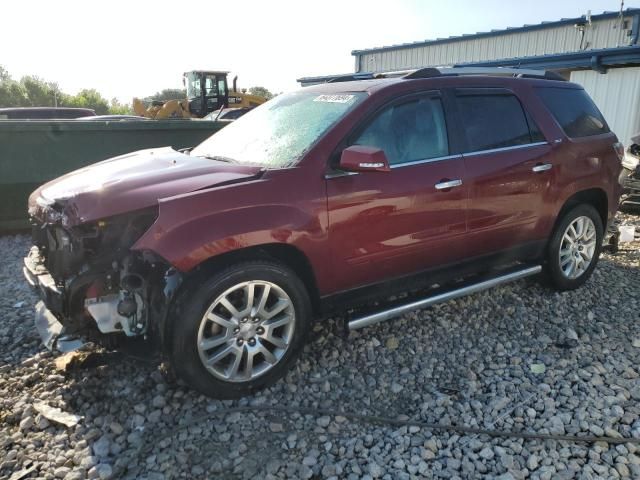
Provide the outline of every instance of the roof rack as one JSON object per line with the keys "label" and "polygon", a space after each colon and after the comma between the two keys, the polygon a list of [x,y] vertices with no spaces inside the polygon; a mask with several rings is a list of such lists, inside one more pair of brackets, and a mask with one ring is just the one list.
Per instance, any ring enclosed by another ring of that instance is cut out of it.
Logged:
{"label": "roof rack", "polygon": [[374,78],[373,73],[357,73],[355,74],[344,75],[333,77],[326,81],[326,83],[332,83],[352,81],[361,80],[365,80]]}
{"label": "roof rack", "polygon": [[499,76],[508,76],[518,78],[540,78],[552,80],[566,81],[562,76],[554,72],[542,70],[527,69],[500,67],[460,67],[454,66],[452,67],[428,67],[415,70],[410,72],[402,77],[406,79],[430,78],[444,76],[478,75]]}
{"label": "roof rack", "polygon": [[415,71],[413,70],[404,70],[400,71],[395,71],[375,73],[357,73],[345,75],[337,76],[329,79],[326,83],[346,82],[348,81],[365,80],[386,78],[399,77],[403,77]]}
{"label": "roof rack", "polygon": [[541,70],[500,67],[478,67],[448,66],[446,67],[427,67],[414,70],[406,70],[375,73],[359,73],[337,76],[329,79],[326,83],[332,83],[352,81],[399,77],[406,79],[420,79],[447,76],[477,75],[498,76],[507,76],[517,78],[538,78],[562,81],[566,81],[563,77],[554,72]]}

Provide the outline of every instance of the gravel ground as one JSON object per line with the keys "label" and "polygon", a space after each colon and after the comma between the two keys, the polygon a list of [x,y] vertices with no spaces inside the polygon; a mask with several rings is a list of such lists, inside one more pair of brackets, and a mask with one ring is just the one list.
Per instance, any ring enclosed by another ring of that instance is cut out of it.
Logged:
{"label": "gravel ground", "polygon": [[[32,325],[35,296],[26,286],[20,272],[21,258],[30,244],[26,235],[0,237],[0,478],[137,478],[154,480],[176,478],[480,478],[640,478],[640,445],[501,438],[428,430],[417,426],[375,425],[335,415],[296,414],[295,408],[307,407],[509,431],[640,438],[640,243],[625,244],[617,255],[604,254],[589,284],[575,292],[557,294],[531,281],[522,281],[414,313],[341,338],[331,321],[318,326],[296,367],[274,387],[237,402],[211,400],[180,385],[166,383],[155,364],[132,356],[97,352],[93,361],[64,373],[56,369],[53,355],[44,350]],[[46,419],[33,407],[38,401],[82,417],[77,426],[68,428]],[[251,406],[255,410],[215,416],[217,411],[238,406]],[[291,414],[268,411],[267,405],[291,408]],[[624,223],[640,225],[640,216],[622,216]]]}

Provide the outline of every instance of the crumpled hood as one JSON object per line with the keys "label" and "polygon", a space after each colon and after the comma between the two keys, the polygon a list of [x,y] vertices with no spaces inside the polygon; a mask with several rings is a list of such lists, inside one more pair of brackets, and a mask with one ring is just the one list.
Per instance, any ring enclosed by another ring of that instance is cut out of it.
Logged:
{"label": "crumpled hood", "polygon": [[157,205],[160,199],[219,185],[257,178],[261,172],[261,167],[233,164],[184,154],[167,147],[165,148],[144,150],[109,159],[77,170],[44,184],[31,194],[29,201],[29,213],[44,220],[46,210],[52,208],[64,214],[66,224],[73,225]]}

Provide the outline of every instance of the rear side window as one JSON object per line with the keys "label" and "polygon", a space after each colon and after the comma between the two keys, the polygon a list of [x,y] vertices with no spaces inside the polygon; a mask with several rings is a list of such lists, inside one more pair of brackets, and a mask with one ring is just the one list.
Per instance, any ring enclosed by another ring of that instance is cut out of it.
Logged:
{"label": "rear side window", "polygon": [[[531,119],[528,120],[519,100],[513,95],[505,94],[462,94],[457,97],[460,114],[465,129],[468,145],[468,151],[480,151],[528,144],[541,139],[541,134]],[[534,135],[530,129],[529,123],[531,123]]]}
{"label": "rear side window", "polygon": [[391,165],[447,156],[449,152],[445,119],[441,100],[437,97],[426,97],[402,103],[393,105],[384,109],[373,119],[352,144],[381,148],[384,151]]}
{"label": "rear side window", "polygon": [[582,89],[572,89],[562,88],[544,87],[536,89],[539,96],[547,108],[548,108],[568,137],[576,138],[602,134],[610,131],[601,113],[586,92]]}

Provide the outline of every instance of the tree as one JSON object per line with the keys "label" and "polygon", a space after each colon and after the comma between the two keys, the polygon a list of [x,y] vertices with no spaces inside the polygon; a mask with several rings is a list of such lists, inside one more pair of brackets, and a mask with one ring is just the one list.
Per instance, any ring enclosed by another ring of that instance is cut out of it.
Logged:
{"label": "tree", "polygon": [[263,97],[268,100],[274,97],[274,94],[264,87],[260,86],[255,86],[250,88],[249,87],[248,93],[254,95],[260,96]]}
{"label": "tree", "polygon": [[14,80],[6,69],[0,65],[0,107],[19,107],[40,106],[45,107],[62,106],[94,109],[97,114],[131,114],[130,106],[121,104],[115,97],[110,102],[106,99],[95,89],[85,89],[73,96],[60,91],[58,84],[54,82],[48,82],[36,76],[24,76],[18,81]]}
{"label": "tree", "polygon": [[115,115],[129,115],[133,114],[131,105],[123,104],[119,102],[117,98],[113,98],[110,103],[109,113]]}
{"label": "tree", "polygon": [[0,66],[0,107],[25,106],[26,104],[26,93],[22,85],[12,79],[9,73],[5,68]]}
{"label": "tree", "polygon": [[11,78],[8,71],[2,66],[0,64],[0,82],[3,82],[10,79]]}
{"label": "tree", "polygon": [[0,81],[0,107],[21,107],[29,105],[26,91],[20,83],[10,79]]}
{"label": "tree", "polygon": [[[46,81],[36,76],[24,76],[18,81],[14,80],[6,69],[0,65],[0,107],[22,107],[37,106],[45,107],[62,106],[94,109],[97,115],[108,114],[132,114],[131,105],[122,104],[115,98],[110,101],[106,99],[95,89],[84,89],[75,95],[70,95],[61,91],[57,83]],[[183,90],[174,89],[180,94],[182,99],[186,96]],[[173,91],[169,89],[161,91],[159,94]]]}
{"label": "tree", "polygon": [[96,89],[84,89],[74,96],[65,95],[63,98],[63,102],[61,106],[84,108],[94,109],[97,115],[104,115],[109,113],[110,104]]}
{"label": "tree", "polygon": [[25,91],[29,106],[56,106],[56,99],[57,85],[43,80],[35,76],[25,76],[20,81]]}
{"label": "tree", "polygon": [[159,92],[157,92],[149,97],[148,96],[148,100],[157,101],[164,101],[177,99],[178,100],[184,100],[187,96],[186,89],[178,89],[172,88],[174,89],[164,89]]}

